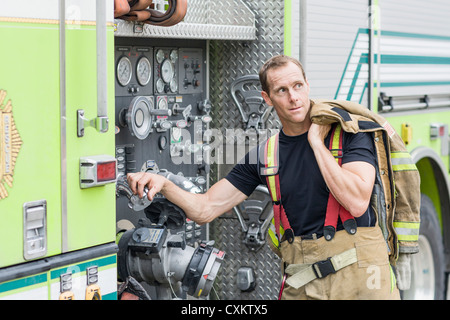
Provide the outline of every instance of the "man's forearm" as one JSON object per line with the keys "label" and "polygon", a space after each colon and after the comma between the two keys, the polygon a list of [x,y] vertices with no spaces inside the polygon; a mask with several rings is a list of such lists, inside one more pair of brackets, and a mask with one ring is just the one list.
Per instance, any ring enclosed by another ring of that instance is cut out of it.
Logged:
{"label": "man's forearm", "polygon": [[154,197],[157,193],[162,193],[168,200],[181,208],[186,214],[188,218],[200,224],[202,224],[210,222],[225,212],[229,211],[234,206],[245,200],[247,196],[225,179],[220,180],[216,183],[204,194],[195,194],[184,190],[163,176],[157,174],[141,172],[127,174],[127,180],[132,192],[143,198],[144,188],[148,187],[147,198],[152,201]]}
{"label": "man's forearm", "polygon": [[160,192],[171,202],[180,207],[185,213],[188,218],[194,221],[199,224],[204,224],[212,221],[214,219],[208,214],[212,212],[208,208],[208,203],[205,194],[197,194],[191,193],[182,189],[177,186],[172,182],[166,179],[163,187]]}

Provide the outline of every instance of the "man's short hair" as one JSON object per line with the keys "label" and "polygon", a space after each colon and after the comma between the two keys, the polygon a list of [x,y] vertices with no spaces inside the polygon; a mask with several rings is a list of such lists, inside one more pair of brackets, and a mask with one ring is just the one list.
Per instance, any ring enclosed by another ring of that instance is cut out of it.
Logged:
{"label": "man's short hair", "polygon": [[296,64],[301,70],[304,78],[306,81],[306,75],[303,67],[301,63],[296,59],[292,57],[284,55],[277,55],[267,60],[261,68],[259,72],[259,77],[261,85],[263,91],[267,92],[269,95],[269,89],[270,91],[269,85],[267,81],[267,74],[270,69],[278,68],[284,66],[290,62]]}

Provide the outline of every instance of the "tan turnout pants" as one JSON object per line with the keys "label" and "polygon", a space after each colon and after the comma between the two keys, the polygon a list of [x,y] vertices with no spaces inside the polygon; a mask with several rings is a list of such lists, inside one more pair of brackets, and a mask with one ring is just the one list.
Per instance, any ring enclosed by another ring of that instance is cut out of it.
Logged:
{"label": "tan turnout pants", "polygon": [[336,232],[335,236],[331,241],[327,241],[323,238],[306,240],[296,236],[292,245],[286,241],[281,242],[282,261],[287,265],[292,264],[311,264],[329,258],[352,248],[356,248],[357,262],[346,267],[321,279],[316,279],[297,289],[286,284],[282,294],[281,300],[296,300],[326,299],[335,300],[342,299],[347,300],[360,299],[364,300],[399,299],[399,292],[397,288],[394,273],[389,263],[386,243],[383,238],[379,226],[373,227],[359,227],[356,234],[350,235],[344,230]]}

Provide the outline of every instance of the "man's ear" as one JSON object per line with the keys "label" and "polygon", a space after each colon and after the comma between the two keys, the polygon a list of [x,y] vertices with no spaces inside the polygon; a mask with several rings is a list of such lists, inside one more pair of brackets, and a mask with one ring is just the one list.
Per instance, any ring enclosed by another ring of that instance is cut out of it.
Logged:
{"label": "man's ear", "polygon": [[310,86],[307,78],[305,78],[305,82],[307,86],[307,91],[309,95],[310,92]]}
{"label": "man's ear", "polygon": [[267,105],[272,106],[273,106],[273,104],[267,92],[263,91],[261,91],[261,94]]}

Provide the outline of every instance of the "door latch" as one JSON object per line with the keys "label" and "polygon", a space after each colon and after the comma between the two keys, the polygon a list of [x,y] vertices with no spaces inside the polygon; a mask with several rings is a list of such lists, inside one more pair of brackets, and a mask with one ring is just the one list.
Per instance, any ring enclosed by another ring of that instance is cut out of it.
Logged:
{"label": "door latch", "polygon": [[79,137],[83,137],[84,135],[84,131],[85,127],[92,127],[98,131],[99,132],[104,133],[108,131],[109,123],[109,118],[105,116],[98,116],[95,118],[91,119],[87,119],[85,118],[85,114],[83,109],[78,109],[77,112],[77,136]]}
{"label": "door latch", "polygon": [[45,255],[47,251],[47,205],[46,200],[40,200],[25,203],[23,206],[23,226],[24,248],[24,258],[27,260],[34,259]]}

